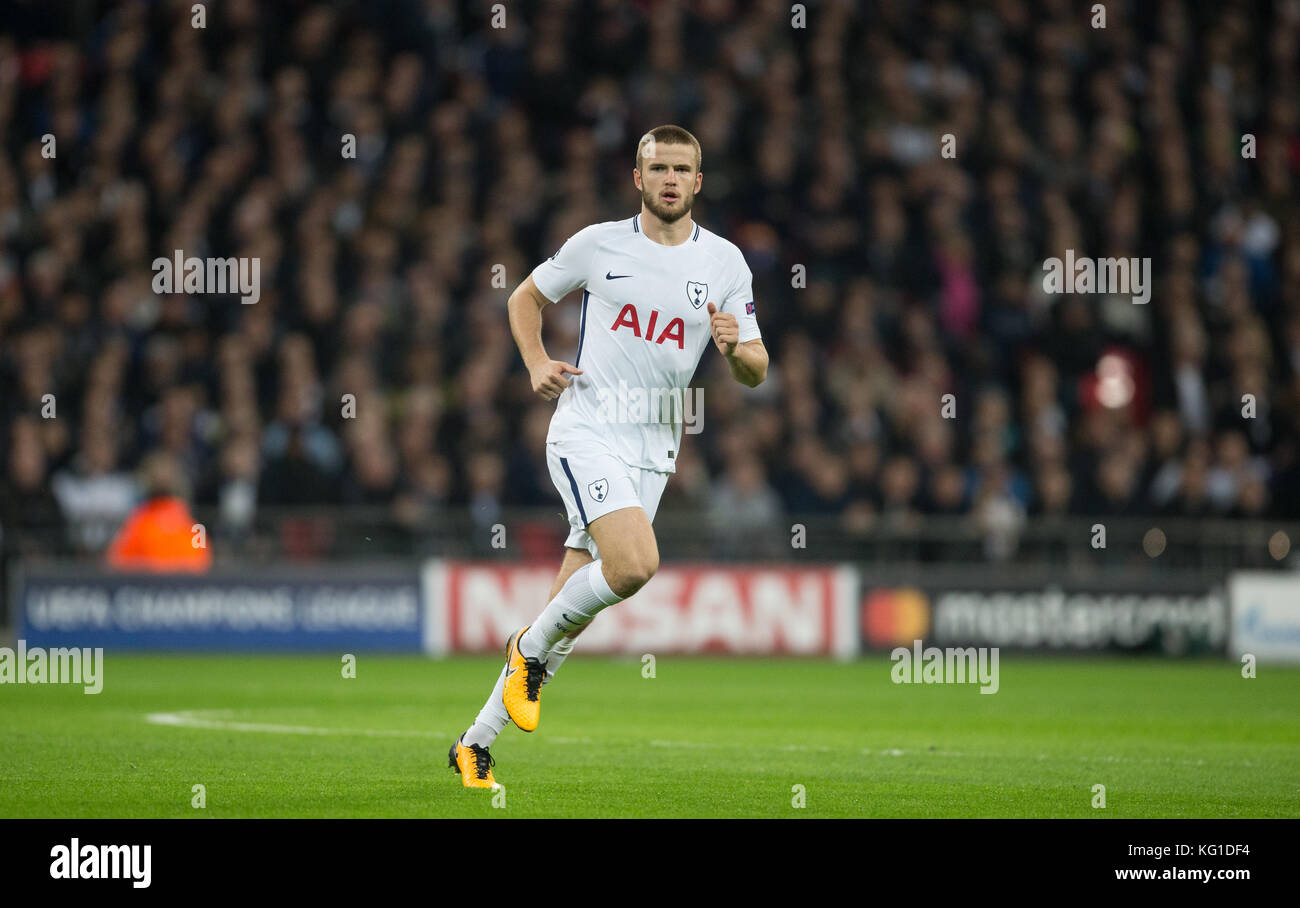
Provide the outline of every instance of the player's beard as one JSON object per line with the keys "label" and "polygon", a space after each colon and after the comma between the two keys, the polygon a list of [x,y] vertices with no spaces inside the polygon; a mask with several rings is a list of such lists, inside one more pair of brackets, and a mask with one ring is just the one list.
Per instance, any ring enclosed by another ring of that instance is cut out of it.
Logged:
{"label": "player's beard", "polygon": [[673,223],[690,213],[693,203],[694,193],[684,190],[679,190],[679,199],[677,205],[666,209],[656,196],[643,189],[643,202],[648,210],[664,223]]}

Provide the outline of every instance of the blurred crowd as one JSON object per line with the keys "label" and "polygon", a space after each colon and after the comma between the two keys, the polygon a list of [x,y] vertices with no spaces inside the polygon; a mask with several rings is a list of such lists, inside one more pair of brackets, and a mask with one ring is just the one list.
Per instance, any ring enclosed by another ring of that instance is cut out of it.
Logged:
{"label": "blurred crowd", "polygon": [[[141,495],[138,467],[162,456],[175,465],[175,491],[218,514],[222,532],[237,533],[262,509],[305,505],[373,506],[408,528],[453,511],[489,525],[508,507],[557,507],[542,444],[553,405],[532,396],[506,321],[507,293],[565,238],[589,223],[630,217],[640,204],[630,178],[636,141],[651,126],[678,122],[702,141],[704,181],[694,217],[745,252],[772,370],[758,390],[739,387],[710,348],[695,379],[704,386],[703,434],[689,436],[662,506],[714,515],[718,529],[782,524],[794,515],[834,516],[850,529],[914,523],[929,514],[968,515],[1002,525],[1034,514],[1300,517],[1300,2],[1108,2],[1101,29],[1089,4],[1052,0],[807,2],[806,28],[792,27],[789,2],[512,2],[499,29],[489,4],[435,0],[220,0],[196,29],[191,2],[67,2],[15,2],[0,41],[0,523],[10,543],[35,527],[59,525],[80,549],[100,551]],[[188,256],[260,258],[261,299],[154,293],[151,263],[180,249]],[[1046,293],[1043,261],[1064,254],[1151,258],[1152,297]],[[577,350],[577,295],[546,311],[545,342],[556,359]]]}

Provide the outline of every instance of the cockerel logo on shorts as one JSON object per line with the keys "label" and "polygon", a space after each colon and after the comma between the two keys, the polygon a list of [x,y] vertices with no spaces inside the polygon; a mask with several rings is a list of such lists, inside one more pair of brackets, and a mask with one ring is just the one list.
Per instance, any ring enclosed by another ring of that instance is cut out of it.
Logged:
{"label": "cockerel logo on shorts", "polygon": [[608,484],[605,478],[601,478],[588,484],[588,489],[589,493],[594,500],[598,502],[603,502],[607,496],[608,490]]}
{"label": "cockerel logo on shorts", "polygon": [[707,299],[708,285],[704,283],[692,281],[687,281],[687,288],[688,299],[697,310],[702,307]]}

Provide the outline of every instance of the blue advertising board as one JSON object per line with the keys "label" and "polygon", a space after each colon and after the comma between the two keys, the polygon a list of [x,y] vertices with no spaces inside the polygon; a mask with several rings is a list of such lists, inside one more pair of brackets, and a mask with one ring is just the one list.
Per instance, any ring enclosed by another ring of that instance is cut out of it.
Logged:
{"label": "blue advertising board", "polygon": [[295,569],[200,575],[144,575],[89,572],[73,573],[52,568],[28,570],[15,583],[19,636],[30,646],[171,650],[350,651],[420,651],[427,646],[428,621],[417,569],[327,570],[314,566]]}

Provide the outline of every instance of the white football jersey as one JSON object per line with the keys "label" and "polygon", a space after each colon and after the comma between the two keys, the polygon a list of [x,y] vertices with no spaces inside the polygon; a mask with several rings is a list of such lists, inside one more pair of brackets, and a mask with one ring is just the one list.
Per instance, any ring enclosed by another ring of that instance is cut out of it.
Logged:
{"label": "white football jersey", "polygon": [[573,363],[584,374],[566,376],[572,384],[560,394],[547,441],[570,441],[595,434],[629,466],[674,473],[685,411],[689,413],[688,386],[705,349],[713,346],[706,303],[737,317],[740,344],[760,338],[752,292],[752,275],[738,247],[697,224],[686,242],[675,246],[662,245],[645,236],[638,215],[628,219],[590,225],[569,238],[556,254],[531,273],[537,288],[554,303],[575,289],[583,288],[578,351]]}

